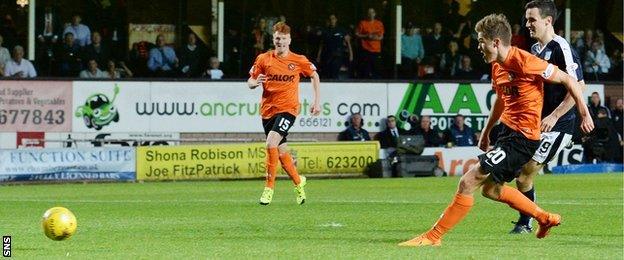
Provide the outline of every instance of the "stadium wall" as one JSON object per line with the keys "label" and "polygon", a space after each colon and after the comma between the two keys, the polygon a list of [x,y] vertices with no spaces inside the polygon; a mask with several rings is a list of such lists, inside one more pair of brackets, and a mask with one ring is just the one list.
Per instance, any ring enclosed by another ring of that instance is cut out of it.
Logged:
{"label": "stadium wall", "polygon": [[[157,146],[188,145],[195,147],[202,143],[232,142],[247,143],[262,142],[264,138],[258,113],[260,90],[250,90],[239,82],[170,82],[148,81],[2,81],[0,92],[0,148],[10,150],[2,150],[2,164],[12,168],[4,168],[2,180],[16,180],[16,174],[33,181],[47,175],[49,179],[71,180],[94,179],[128,180],[131,173],[126,167],[100,171],[103,175],[93,173],[78,175],[69,172],[73,169],[83,169],[85,166],[59,165],[56,173],[41,172],[29,161],[30,168],[12,161],[22,150],[15,148],[42,147],[47,149],[31,151],[29,157],[39,158],[55,149],[71,147],[86,153],[106,149],[140,146],[151,146],[143,149],[168,149]],[[303,83],[301,89],[302,111],[289,137],[290,141],[335,141],[338,133],[344,129],[351,113],[362,113],[365,121],[364,127],[373,134],[381,129],[387,114],[396,115],[405,128],[412,127],[404,120],[411,114],[432,116],[433,127],[443,130],[450,126],[454,115],[460,113],[466,116],[466,124],[478,131],[483,127],[494,97],[490,84],[478,83],[347,83],[326,82],[322,89],[322,113],[320,117],[311,117],[308,113],[312,91],[309,83]],[[451,175],[461,175],[473,162],[478,149],[470,148],[427,148],[424,154],[437,154],[441,157],[441,167]],[[590,84],[585,94],[588,98],[595,91],[602,95],[621,95],[621,85],[606,89],[602,84]],[[575,162],[583,151],[570,150],[571,157],[557,160],[557,166]],[[350,157],[353,152],[346,149],[339,152]],[[259,177],[255,174],[236,176],[246,178]],[[24,170],[40,177],[26,177]],[[362,169],[356,168],[349,171],[362,174]],[[333,173],[337,170],[324,167],[325,171]],[[329,149],[337,144],[329,144],[324,149]],[[113,172],[126,175],[106,175]],[[321,158],[319,162],[327,162],[327,158]],[[139,172],[144,172],[144,168],[138,167]]]}

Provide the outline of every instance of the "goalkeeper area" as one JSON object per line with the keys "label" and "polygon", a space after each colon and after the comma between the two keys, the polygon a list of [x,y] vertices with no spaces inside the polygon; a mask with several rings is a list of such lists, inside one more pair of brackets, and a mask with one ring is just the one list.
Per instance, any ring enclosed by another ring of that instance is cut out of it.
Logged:
{"label": "goalkeeper area", "polygon": [[[571,175],[546,175],[537,177],[536,184],[539,190],[538,204],[548,210],[562,215],[563,221],[547,238],[539,240],[532,234],[510,236],[511,221],[517,219],[517,211],[477,195],[474,208],[460,224],[445,237],[441,248],[402,248],[398,243],[426,231],[448,204],[457,184],[457,178],[365,179],[309,179],[307,189],[308,199],[303,206],[296,205],[291,181],[283,180],[277,182],[273,203],[267,207],[258,205],[257,196],[262,185],[260,180],[237,181],[116,183],[31,185],[0,186],[0,234],[12,236],[12,256],[23,259],[71,257],[81,259],[91,258],[127,259],[146,258],[206,259],[277,258],[333,259],[338,258],[361,259],[425,259],[492,258],[561,259],[570,258],[623,259],[623,177],[621,173]],[[44,236],[40,223],[43,212],[52,206],[64,206],[73,211],[78,221],[77,233],[65,242],[52,241]]]}

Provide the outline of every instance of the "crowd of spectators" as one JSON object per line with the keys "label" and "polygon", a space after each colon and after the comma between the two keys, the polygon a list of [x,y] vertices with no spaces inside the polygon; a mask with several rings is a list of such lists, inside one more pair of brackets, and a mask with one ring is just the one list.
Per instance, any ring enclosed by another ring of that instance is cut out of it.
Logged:
{"label": "crowd of spectators", "polygon": [[[390,29],[386,23],[390,14],[385,9],[379,14],[375,8],[368,8],[365,16],[355,23],[340,21],[340,14],[334,13],[327,16],[324,24],[309,24],[292,31],[293,50],[303,54],[316,64],[322,77],[326,79],[390,78],[415,79],[442,79],[489,80],[489,66],[480,61],[481,57],[476,48],[477,43],[472,15],[459,15],[459,6],[456,1],[449,1],[445,15],[432,24],[416,24],[409,21],[403,26],[401,40],[401,65],[396,67],[396,74],[392,73],[394,64],[386,58],[392,55],[387,33]],[[164,36],[131,43],[132,48],[128,51],[119,51],[124,44],[120,42],[116,34],[106,30],[93,30],[89,24],[84,24],[79,14],[73,15],[70,21],[63,23],[53,8],[47,5],[43,12],[36,17],[36,52],[34,66],[39,76],[77,77],[84,75],[91,77],[102,77],[113,62],[116,72],[108,72],[109,77],[181,77],[218,79],[222,77],[244,78],[249,66],[257,55],[272,48],[271,26],[279,21],[286,21],[287,16],[257,16],[252,19],[254,26],[245,32],[229,27],[226,32],[223,69],[214,66],[213,51],[192,32],[185,34],[178,45],[166,42]],[[586,80],[621,80],[624,58],[621,45],[608,44],[604,31],[588,29],[582,32],[573,32],[569,43],[581,58]],[[16,32],[11,18],[8,14],[0,23],[0,76],[12,77],[4,72],[4,67],[12,58]],[[528,50],[533,40],[527,36],[524,26],[519,22],[513,25],[512,45]],[[10,44],[3,45],[3,38],[11,38]],[[91,66],[96,63],[100,73]],[[23,73],[20,75],[29,76],[33,74]]]}
{"label": "crowd of spectators", "polygon": [[[128,52],[119,50],[122,45],[118,40],[116,33],[107,33],[91,30],[90,26],[82,23],[81,14],[74,14],[70,22],[62,24],[58,16],[50,6],[46,6],[43,13],[36,20],[36,47],[34,64],[24,58],[24,48],[15,43],[15,28],[7,25],[12,20],[9,14],[5,17],[0,34],[0,76],[6,77],[29,78],[38,76],[51,77],[68,77],[112,79],[135,77],[165,77],[194,78],[205,77],[209,79],[221,79],[224,75],[217,58],[210,56],[205,44],[198,44],[197,36],[190,31],[182,46],[176,47],[166,42],[164,35],[159,34],[154,42],[144,41],[132,44],[133,48]],[[7,35],[11,38],[11,43],[4,47],[4,40]]]}

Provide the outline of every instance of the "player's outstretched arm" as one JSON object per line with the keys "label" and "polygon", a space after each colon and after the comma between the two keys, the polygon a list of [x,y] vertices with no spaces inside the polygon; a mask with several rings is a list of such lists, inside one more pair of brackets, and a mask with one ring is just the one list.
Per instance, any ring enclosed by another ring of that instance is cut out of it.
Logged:
{"label": "player's outstretched arm", "polygon": [[581,117],[581,128],[584,133],[588,133],[592,131],[594,127],[593,121],[591,117],[587,107],[582,97],[582,88],[579,83],[574,78],[557,68],[556,67],[557,72],[548,80],[555,83],[560,83],[564,85],[574,100],[577,107],[578,112]]}
{"label": "player's outstretched arm", "polygon": [[266,76],[263,74],[259,74],[257,78],[250,77],[247,82],[247,84],[250,89],[254,89],[265,82],[266,82]]}
{"label": "player's outstretched arm", "polygon": [[314,93],[313,102],[313,104],[311,108],[311,114],[315,116],[319,115],[321,111],[320,106],[320,77],[316,71],[314,71],[310,77]]}
{"label": "player's outstretched arm", "polygon": [[491,110],[486,124],[481,133],[481,138],[480,136],[478,147],[483,151],[487,151],[489,147],[490,143],[489,137],[491,130],[499,119],[502,114],[504,110],[504,102],[502,99],[496,98],[494,105]]}
{"label": "player's outstretched arm", "polygon": [[[571,94],[568,93],[561,104],[550,114],[542,120],[541,129],[542,132],[550,132],[560,117],[562,116],[574,106],[575,102]],[[584,81],[580,81],[578,82],[581,87],[581,93],[585,91],[587,87],[586,86]]]}

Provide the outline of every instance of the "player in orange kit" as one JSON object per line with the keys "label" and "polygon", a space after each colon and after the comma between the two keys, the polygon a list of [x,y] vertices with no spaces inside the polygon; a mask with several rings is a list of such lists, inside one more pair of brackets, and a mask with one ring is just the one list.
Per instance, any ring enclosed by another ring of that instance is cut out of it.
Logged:
{"label": "player in orange kit", "polygon": [[[519,191],[503,184],[511,181],[517,176],[523,165],[531,159],[540,142],[540,125],[543,102],[543,81],[563,84],[575,100],[581,119],[581,129],[588,134],[593,128],[593,122],[582,98],[579,83],[572,77],[551,64],[529,53],[510,45],[511,39],[511,28],[505,16],[501,14],[493,14],[485,17],[477,23],[475,29],[478,34],[479,48],[485,61],[492,64],[492,84],[497,96],[486,125],[482,132],[478,147],[486,153],[479,155],[479,162],[461,177],[454,199],[431,229],[415,238],[399,244],[401,246],[441,246],[442,236],[462,220],[468,213],[474,202],[473,193],[482,187],[482,196],[505,203],[517,210],[536,219],[540,223],[536,233],[537,239],[547,236],[551,228],[560,224],[562,216],[544,211]],[[490,130],[499,119],[503,125],[499,138],[493,149],[488,151]]]}
{"label": "player in orange kit", "polygon": [[260,112],[265,133],[267,137],[266,144],[267,154],[266,166],[267,170],[266,184],[259,203],[266,206],[271,203],[274,191],[278,160],[281,162],[282,166],[295,184],[296,200],[298,204],[304,204],[306,197],[304,187],[306,183],[306,178],[298,174],[292,158],[287,149],[286,139],[289,130],[293,125],[300,109],[299,100],[299,85],[300,75],[310,77],[314,91],[313,102],[310,113],[315,116],[320,113],[320,79],[315,67],[305,56],[296,54],[290,51],[289,47],[291,42],[290,27],[283,22],[279,22],[273,26],[273,41],[275,49],[258,55],[250,71],[250,76],[247,83],[252,90],[261,85],[263,89]]}

